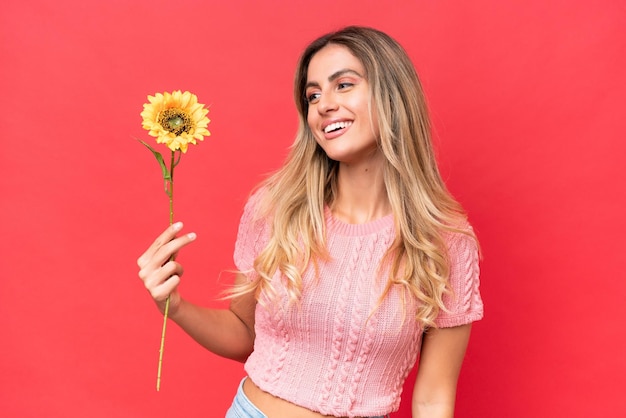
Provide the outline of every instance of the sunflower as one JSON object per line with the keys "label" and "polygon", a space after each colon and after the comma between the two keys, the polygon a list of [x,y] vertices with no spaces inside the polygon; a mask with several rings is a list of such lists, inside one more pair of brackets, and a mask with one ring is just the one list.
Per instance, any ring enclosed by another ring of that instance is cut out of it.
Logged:
{"label": "sunflower", "polygon": [[183,93],[179,90],[171,93],[157,93],[153,96],[148,96],[149,103],[144,104],[141,114],[143,121],[142,127],[149,131],[149,135],[156,137],[156,142],[165,144],[173,151],[180,150],[185,154],[189,143],[195,144],[211,134],[207,129],[210,120],[206,117],[208,111],[203,104],[198,103],[197,96],[187,91]]}

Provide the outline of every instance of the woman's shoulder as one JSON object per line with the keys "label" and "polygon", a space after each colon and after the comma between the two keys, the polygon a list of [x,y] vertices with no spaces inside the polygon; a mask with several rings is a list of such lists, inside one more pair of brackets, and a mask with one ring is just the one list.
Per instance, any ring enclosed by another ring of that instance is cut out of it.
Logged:
{"label": "woman's shoulder", "polygon": [[240,271],[247,271],[252,268],[254,260],[261,250],[267,240],[269,228],[268,222],[261,209],[265,193],[264,188],[259,188],[252,191],[244,207],[243,213],[240,220],[235,247],[234,257],[236,265]]}
{"label": "woman's shoulder", "polygon": [[477,263],[480,259],[480,245],[473,227],[467,219],[463,219],[451,226],[448,226],[442,235],[449,264],[453,267],[458,264],[470,263],[471,264]]}
{"label": "woman's shoulder", "polygon": [[478,242],[472,226],[468,221],[457,224],[450,230],[445,232],[444,237],[446,241],[449,272],[448,280],[452,294],[443,296],[448,312],[441,312],[436,321],[437,327],[449,327],[461,325],[481,319],[483,315],[483,303],[479,292],[480,280],[480,254]]}
{"label": "woman's shoulder", "polygon": [[450,247],[461,242],[472,241],[478,243],[474,229],[467,218],[460,218],[447,224],[446,225],[442,232],[442,237],[449,248]]}
{"label": "woman's shoulder", "polygon": [[261,217],[261,214],[265,212],[264,210],[267,206],[267,201],[268,189],[266,185],[261,184],[253,189],[248,196],[247,200],[244,207],[244,215],[252,219],[257,219]]}

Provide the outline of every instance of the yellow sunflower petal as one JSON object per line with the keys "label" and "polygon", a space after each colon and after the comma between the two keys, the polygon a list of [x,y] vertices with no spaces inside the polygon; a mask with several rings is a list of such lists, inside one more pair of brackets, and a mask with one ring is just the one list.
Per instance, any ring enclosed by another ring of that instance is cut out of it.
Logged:
{"label": "yellow sunflower petal", "polygon": [[204,105],[199,103],[196,95],[188,91],[177,90],[172,92],[157,93],[153,96],[148,96],[148,103],[144,104],[141,114],[142,120],[142,127],[148,131],[150,135],[156,138],[156,142],[166,144],[173,152],[179,149],[184,153],[188,150],[188,144],[195,144],[211,134],[206,129],[210,121],[206,116],[209,112]]}

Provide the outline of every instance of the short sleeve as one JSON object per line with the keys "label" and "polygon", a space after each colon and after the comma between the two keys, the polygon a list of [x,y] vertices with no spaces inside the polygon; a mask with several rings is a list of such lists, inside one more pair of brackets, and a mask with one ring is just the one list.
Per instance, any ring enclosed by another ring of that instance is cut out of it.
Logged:
{"label": "short sleeve", "polygon": [[265,219],[259,219],[258,214],[258,209],[262,195],[262,190],[259,190],[250,197],[247,202],[240,220],[233,258],[236,267],[240,271],[249,275],[253,271],[254,261],[267,243],[269,227]]}
{"label": "short sleeve", "polygon": [[450,266],[450,272],[449,279],[452,292],[444,297],[444,303],[449,312],[442,310],[435,321],[437,327],[443,328],[464,325],[482,319],[483,315],[483,302],[479,291],[480,279],[479,257],[477,243],[473,237],[460,233],[455,233],[448,236],[448,255]]}

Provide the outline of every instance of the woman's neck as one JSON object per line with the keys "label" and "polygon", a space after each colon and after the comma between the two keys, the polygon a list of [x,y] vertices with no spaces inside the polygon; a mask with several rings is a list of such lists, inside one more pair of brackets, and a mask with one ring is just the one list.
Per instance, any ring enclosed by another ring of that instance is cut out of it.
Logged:
{"label": "woman's neck", "polygon": [[329,207],[336,218],[348,223],[357,224],[369,222],[388,215],[391,211],[391,206],[388,198],[384,181],[382,159],[374,159],[358,164],[348,164],[340,163],[337,179],[338,194]]}

